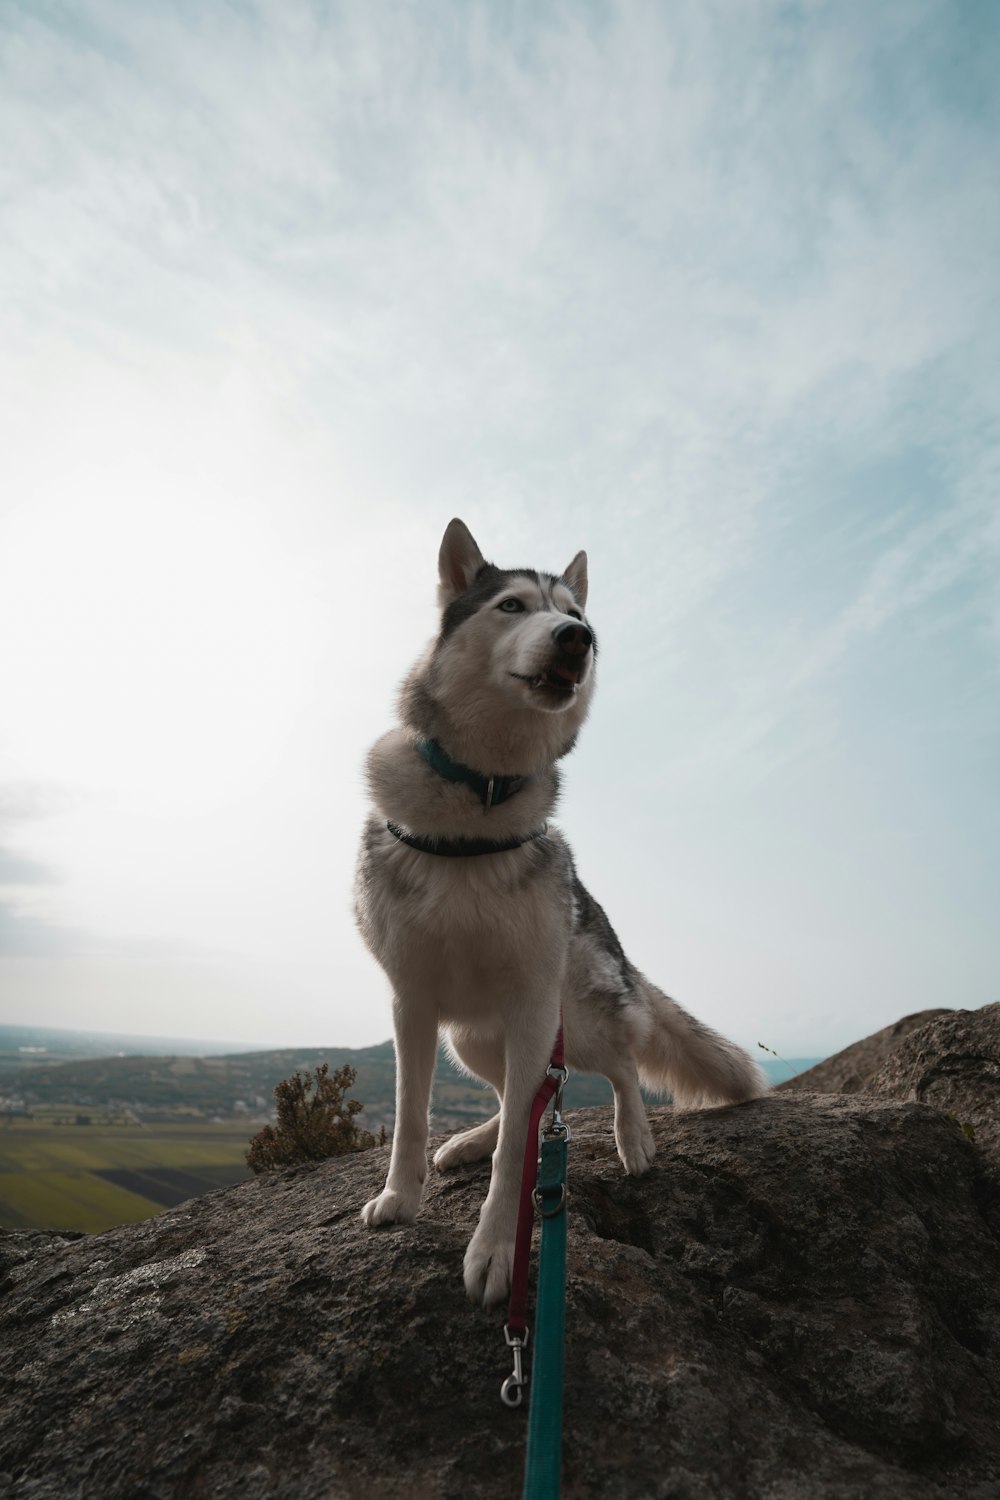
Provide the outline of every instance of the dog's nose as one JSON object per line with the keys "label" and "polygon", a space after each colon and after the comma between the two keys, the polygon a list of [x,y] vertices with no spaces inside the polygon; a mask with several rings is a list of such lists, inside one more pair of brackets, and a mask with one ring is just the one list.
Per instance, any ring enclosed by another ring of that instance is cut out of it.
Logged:
{"label": "dog's nose", "polygon": [[586,626],[578,622],[568,622],[558,627],[554,632],[554,639],[561,652],[571,656],[584,656],[591,646],[593,639],[591,632]]}

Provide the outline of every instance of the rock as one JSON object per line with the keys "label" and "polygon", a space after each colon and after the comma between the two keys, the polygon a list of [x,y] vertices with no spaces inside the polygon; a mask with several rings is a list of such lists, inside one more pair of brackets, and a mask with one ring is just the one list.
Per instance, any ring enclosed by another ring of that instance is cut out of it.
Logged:
{"label": "rock", "polygon": [[803,1091],[829,1093],[856,1093],[868,1087],[887,1058],[914,1029],[922,1028],[933,1019],[952,1014],[948,1008],[926,1010],[906,1016],[889,1026],[853,1044],[811,1068],[777,1085],[778,1091]]}
{"label": "rock", "polygon": [[888,1058],[869,1086],[872,1092],[889,1098],[918,1101],[939,1109],[972,1140],[979,1160],[978,1189],[981,1211],[1000,1238],[1000,1004],[992,1004],[973,1011],[955,1011],[911,1033]]}
{"label": "rock", "polygon": [[[1000,1247],[980,1208],[980,1154],[956,1123],[928,1104],[890,1097],[781,1093],[739,1108],[680,1115],[652,1110],[658,1158],[644,1178],[624,1178],[613,1147],[610,1110],[577,1111],[572,1123],[563,1496],[568,1500],[832,1500],[1000,1497]],[[180,1206],[151,1220],[78,1240],[0,1236],[0,1405],[0,1494],[29,1500],[197,1500],[201,1497],[404,1500],[505,1500],[520,1493],[527,1415],[501,1406],[498,1387],[510,1368],[500,1315],[475,1310],[463,1297],[460,1261],[488,1182],[486,1164],[430,1177],[424,1211],[412,1227],[369,1233],[357,1213],[383,1180],[386,1149],[259,1178]]]}
{"label": "rock", "polygon": [[886,1060],[870,1084],[871,1091],[891,1098],[921,1101],[947,1113],[961,1125],[971,1127],[971,1134],[982,1150],[1000,1164],[1000,1004],[993,1004],[974,1011],[956,1010],[910,1033]]}
{"label": "rock", "polygon": [[981,1208],[996,1233],[1000,1231],[1000,1004],[992,1004],[973,1010],[934,1009],[912,1014],[848,1048],[806,1072],[778,1086],[782,1091],[865,1092],[926,1103],[940,1109],[974,1141],[980,1158],[978,1179]]}

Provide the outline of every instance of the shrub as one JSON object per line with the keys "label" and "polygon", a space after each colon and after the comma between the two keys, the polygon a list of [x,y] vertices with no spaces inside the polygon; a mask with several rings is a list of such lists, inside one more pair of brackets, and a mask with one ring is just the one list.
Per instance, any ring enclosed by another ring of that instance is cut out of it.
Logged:
{"label": "shrub", "polygon": [[360,1102],[344,1096],[354,1082],[357,1072],[347,1064],[330,1075],[328,1063],[324,1063],[315,1069],[315,1079],[308,1071],[304,1077],[298,1071],[277,1085],[274,1092],[277,1118],[276,1126],[266,1125],[251,1141],[246,1156],[247,1163],[254,1173],[316,1161],[370,1149],[386,1140],[385,1129],[381,1129],[378,1138],[358,1125],[355,1118],[364,1107]]}

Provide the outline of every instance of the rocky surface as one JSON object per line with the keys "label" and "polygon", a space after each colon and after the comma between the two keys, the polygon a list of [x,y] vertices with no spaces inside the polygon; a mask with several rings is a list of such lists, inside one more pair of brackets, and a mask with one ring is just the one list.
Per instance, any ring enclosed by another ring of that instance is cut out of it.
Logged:
{"label": "rocky surface", "polygon": [[889,1026],[851,1045],[791,1079],[785,1080],[775,1086],[781,1091],[856,1093],[869,1087],[888,1057],[912,1031],[922,1028],[933,1020],[954,1013],[948,1008],[936,1008],[907,1015]]}
{"label": "rocky surface", "polygon": [[[608,1110],[578,1111],[572,1123],[564,1496],[636,1500],[857,1500],[866,1496],[1000,1500],[1000,1244],[987,1219],[991,1152],[957,1123],[926,1101],[944,1057],[914,1034],[914,1063],[884,1074],[881,1094],[776,1094],[745,1107],[678,1116],[666,1108],[652,1112],[659,1156],[646,1178],[625,1179],[614,1151]],[[415,1226],[370,1234],[357,1213],[382,1180],[384,1149],[360,1156],[273,1175],[188,1203],[143,1223],[80,1239],[13,1234],[0,1237],[0,1494],[32,1500],[177,1500],[209,1496],[491,1500],[520,1494],[526,1415],[501,1406],[498,1387],[509,1369],[499,1316],[472,1309],[463,1296],[460,1260],[488,1179],[485,1165],[430,1179],[426,1206]],[[995,1016],[964,1013],[966,1055]]]}
{"label": "rocky surface", "polygon": [[872,1091],[884,1096],[927,1103],[949,1114],[964,1127],[969,1125],[979,1146],[1000,1165],[1000,1003],[974,1011],[955,1011],[910,1033],[888,1058],[871,1083]]}
{"label": "rocky surface", "polygon": [[956,1011],[912,1032],[888,1058],[872,1081],[871,1091],[884,1097],[921,1102],[941,1110],[975,1142],[980,1165],[979,1193],[981,1206],[995,1233],[1000,1237],[1000,1003],[972,1011]]}

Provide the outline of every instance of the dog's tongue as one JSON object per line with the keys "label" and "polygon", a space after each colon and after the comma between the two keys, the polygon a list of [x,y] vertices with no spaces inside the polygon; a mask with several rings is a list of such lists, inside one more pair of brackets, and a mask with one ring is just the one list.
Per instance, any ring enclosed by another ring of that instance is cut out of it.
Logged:
{"label": "dog's tongue", "polygon": [[579,672],[577,669],[556,665],[551,668],[552,674],[567,682],[575,684],[578,680]]}

